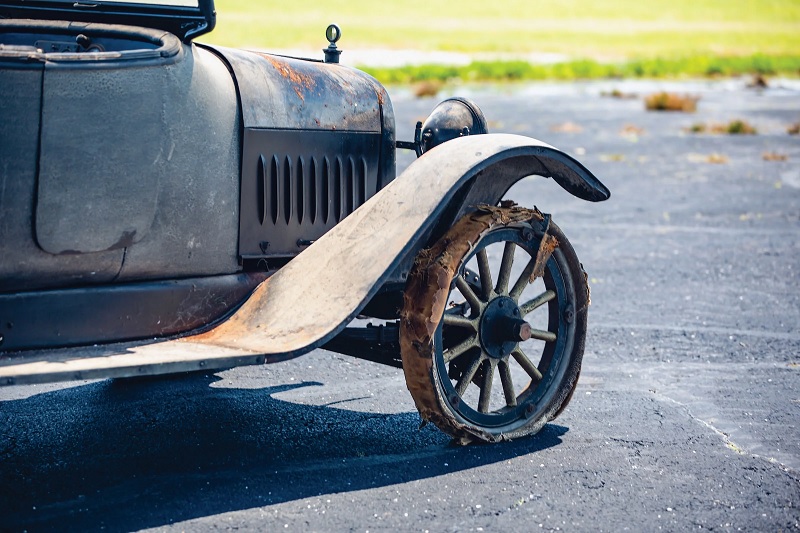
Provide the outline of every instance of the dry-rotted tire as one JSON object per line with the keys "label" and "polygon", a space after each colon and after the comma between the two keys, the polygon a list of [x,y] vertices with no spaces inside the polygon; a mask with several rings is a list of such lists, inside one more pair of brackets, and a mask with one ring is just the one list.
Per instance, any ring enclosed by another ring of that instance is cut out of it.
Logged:
{"label": "dry-rotted tire", "polygon": [[571,246],[559,228],[535,208],[479,206],[478,210],[461,218],[433,247],[420,251],[405,288],[400,331],[401,352],[407,385],[423,420],[430,421],[460,442],[483,441],[491,442],[533,434],[558,415],[567,404],[577,383],[583,355],[589,292],[585,274]]}

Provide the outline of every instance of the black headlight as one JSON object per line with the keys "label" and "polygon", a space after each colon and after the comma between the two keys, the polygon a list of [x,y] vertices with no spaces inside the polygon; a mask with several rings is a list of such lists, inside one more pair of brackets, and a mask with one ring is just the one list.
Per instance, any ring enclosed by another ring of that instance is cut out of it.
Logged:
{"label": "black headlight", "polygon": [[427,151],[436,146],[445,142],[462,136],[488,133],[487,122],[482,112],[477,105],[467,99],[459,97],[454,97],[443,101],[437,105],[422,125],[421,147],[423,152]]}

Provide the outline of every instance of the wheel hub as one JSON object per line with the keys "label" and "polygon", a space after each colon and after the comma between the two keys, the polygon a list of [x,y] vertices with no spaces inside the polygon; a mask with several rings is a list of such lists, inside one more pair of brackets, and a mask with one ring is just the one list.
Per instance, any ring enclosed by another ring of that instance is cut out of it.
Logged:
{"label": "wheel hub", "polygon": [[484,350],[493,359],[504,359],[512,352],[520,341],[530,338],[530,326],[522,319],[520,309],[515,301],[507,296],[499,296],[487,304],[480,322],[480,341]]}

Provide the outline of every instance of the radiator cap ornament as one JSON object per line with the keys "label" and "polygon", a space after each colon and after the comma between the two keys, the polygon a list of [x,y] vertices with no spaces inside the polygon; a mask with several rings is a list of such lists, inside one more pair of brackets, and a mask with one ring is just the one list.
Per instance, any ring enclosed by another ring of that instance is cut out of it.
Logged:
{"label": "radiator cap ornament", "polygon": [[341,30],[337,24],[330,24],[326,30],[326,37],[329,42],[329,46],[325,49],[323,51],[325,55],[324,62],[327,63],[339,63],[339,57],[342,52],[337,47],[335,43],[341,38]]}

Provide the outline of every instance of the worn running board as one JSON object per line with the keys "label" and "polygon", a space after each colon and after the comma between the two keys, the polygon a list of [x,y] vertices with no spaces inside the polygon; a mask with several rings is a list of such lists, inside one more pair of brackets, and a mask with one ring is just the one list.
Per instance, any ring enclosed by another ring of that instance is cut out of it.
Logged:
{"label": "worn running board", "polygon": [[533,174],[552,177],[565,189],[590,201],[606,200],[609,191],[579,163],[559,150],[533,139],[515,135],[494,134],[460,138],[438,146],[418,159],[399,177],[262,284],[230,318],[208,331],[177,339],[128,342],[106,345],[0,354],[0,385],[25,384],[81,379],[150,375],[274,362],[301,355],[321,346],[338,334],[374,296],[400,262],[425,244],[424,239],[462,188],[472,182],[470,193],[463,197],[470,203],[495,202],[515,181]]}

